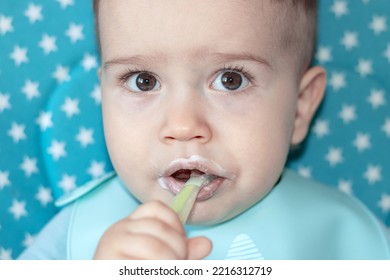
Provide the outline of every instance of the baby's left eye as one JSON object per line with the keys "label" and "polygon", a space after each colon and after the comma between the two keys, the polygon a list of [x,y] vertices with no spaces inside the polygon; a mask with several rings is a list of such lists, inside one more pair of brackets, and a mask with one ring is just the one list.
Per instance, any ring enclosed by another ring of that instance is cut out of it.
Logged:
{"label": "baby's left eye", "polygon": [[225,70],[218,74],[217,76],[212,83],[211,87],[216,90],[223,91],[237,91],[246,88],[250,83],[250,81],[246,78],[244,74],[237,72],[238,71]]}

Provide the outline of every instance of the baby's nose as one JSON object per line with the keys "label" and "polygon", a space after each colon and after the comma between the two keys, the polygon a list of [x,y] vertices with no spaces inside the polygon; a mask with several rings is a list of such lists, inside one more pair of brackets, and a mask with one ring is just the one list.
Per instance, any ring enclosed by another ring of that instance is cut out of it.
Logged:
{"label": "baby's nose", "polygon": [[200,96],[193,98],[181,98],[175,101],[171,100],[165,110],[160,131],[160,141],[161,141],[167,144],[171,144],[177,142],[195,141],[202,144],[206,143],[211,139],[212,133],[209,124],[205,108]]}

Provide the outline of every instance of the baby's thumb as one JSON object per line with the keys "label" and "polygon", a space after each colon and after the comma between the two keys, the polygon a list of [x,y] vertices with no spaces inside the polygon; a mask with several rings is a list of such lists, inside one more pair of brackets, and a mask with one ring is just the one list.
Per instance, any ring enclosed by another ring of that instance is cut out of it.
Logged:
{"label": "baby's thumb", "polygon": [[204,237],[194,237],[196,238],[192,238],[188,239],[187,248],[188,248],[188,252],[187,259],[190,260],[199,260],[204,258],[209,255],[212,249],[212,244],[210,240],[208,238]]}

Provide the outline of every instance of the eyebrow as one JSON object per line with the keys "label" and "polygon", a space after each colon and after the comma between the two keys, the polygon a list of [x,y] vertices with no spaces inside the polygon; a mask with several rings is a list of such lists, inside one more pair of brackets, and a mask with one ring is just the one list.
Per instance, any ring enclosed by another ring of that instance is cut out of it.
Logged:
{"label": "eyebrow", "polygon": [[150,64],[150,61],[156,61],[161,60],[161,56],[155,55],[151,56],[136,55],[132,56],[127,56],[114,58],[107,61],[103,63],[103,68],[106,69],[114,65],[126,65],[130,64],[135,65],[143,65],[147,63]]}
{"label": "eyebrow", "polygon": [[[241,53],[225,53],[215,52],[201,51],[196,53],[192,56],[196,61],[205,59],[210,58],[216,62],[219,63],[235,61],[253,61],[266,66],[272,70],[274,69],[269,62],[265,59],[257,55],[245,52]],[[103,63],[103,68],[106,69],[114,65],[136,65],[155,64],[161,61],[166,59],[163,54],[158,55],[148,55],[146,56],[142,55],[126,56],[114,58],[107,61]]]}
{"label": "eyebrow", "polygon": [[210,56],[214,58],[216,62],[220,62],[241,61],[253,61],[266,66],[273,70],[273,68],[269,62],[265,59],[260,56],[249,53],[211,53]]}

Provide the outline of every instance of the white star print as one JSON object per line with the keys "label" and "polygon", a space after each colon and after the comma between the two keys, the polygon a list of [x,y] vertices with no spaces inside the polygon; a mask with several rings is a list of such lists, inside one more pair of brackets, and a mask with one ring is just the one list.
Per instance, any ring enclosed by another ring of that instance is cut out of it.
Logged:
{"label": "white star print", "polygon": [[52,194],[50,188],[47,188],[43,186],[39,186],[38,192],[36,193],[35,198],[39,201],[42,206],[46,206],[47,204],[52,202],[53,200]]}
{"label": "white star print", "polygon": [[390,137],[390,118],[387,118],[384,123],[382,127],[382,131],[388,136],[386,137]]}
{"label": "white star print", "polygon": [[386,59],[387,57],[387,59],[390,64],[390,44],[388,44],[386,49],[383,54]]}
{"label": "white star print", "polygon": [[26,138],[25,132],[24,131],[26,126],[22,124],[18,124],[15,122],[13,122],[11,128],[8,132],[8,135],[12,138],[14,143],[18,143],[21,140],[25,140]]}
{"label": "white star print", "polygon": [[319,138],[323,138],[324,136],[329,135],[330,130],[329,129],[329,123],[327,120],[317,119],[313,127],[313,131],[315,135]]}
{"label": "white star print", "polygon": [[0,92],[0,113],[1,113],[7,109],[10,109],[11,107],[11,105],[9,101],[10,99],[10,95],[5,93],[4,94]]}
{"label": "white star print", "polygon": [[74,5],[74,0],[57,0],[55,1],[59,2],[60,5],[62,9],[66,9],[69,5],[70,6]]}
{"label": "white star print", "polygon": [[338,182],[338,188],[340,191],[349,195],[351,195],[353,194],[352,189],[352,182],[349,180],[340,179]]}
{"label": "white star print", "polygon": [[20,219],[28,214],[25,208],[26,208],[26,202],[24,201],[19,201],[15,199],[14,199],[12,203],[12,206],[8,209],[9,211],[13,216],[15,220],[20,220]]}
{"label": "white star print", "polygon": [[87,129],[83,127],[81,127],[76,137],[76,140],[80,142],[80,145],[84,148],[88,146],[89,145],[94,143],[93,133],[93,129]]}
{"label": "white star print", "polygon": [[70,39],[72,43],[76,43],[76,42],[84,39],[83,29],[83,25],[78,25],[74,23],[70,23],[69,27],[66,32],[66,34]]}
{"label": "white star print", "polygon": [[349,13],[347,3],[346,1],[339,0],[335,0],[332,6],[331,5],[331,10],[334,14],[337,17],[335,18],[340,18],[345,15]]}
{"label": "white star print", "polygon": [[338,72],[334,72],[331,74],[330,81],[330,85],[333,89],[334,91],[338,91],[346,86],[346,78],[344,73]]}
{"label": "white star print", "polygon": [[341,41],[341,42],[348,51],[352,49],[353,48],[357,47],[359,45],[358,40],[358,36],[357,32],[353,32],[347,31],[344,34],[344,35]]}
{"label": "white star print", "polygon": [[58,49],[56,43],[56,37],[52,36],[49,36],[48,34],[43,34],[41,41],[39,43],[39,48],[40,46],[43,50],[45,55],[47,55],[51,53],[52,52],[56,52]]}
{"label": "white star print", "polygon": [[0,170],[0,191],[4,189],[6,187],[11,185],[11,183],[9,179],[9,173],[8,171],[4,171]]}
{"label": "white star print", "polygon": [[2,247],[0,247],[0,260],[12,260],[12,250],[10,249],[6,249]]}
{"label": "white star print", "polygon": [[65,101],[61,107],[61,110],[64,111],[68,119],[74,116],[75,115],[80,113],[80,111],[78,107],[79,101],[78,99],[72,99],[68,97],[65,100]]}
{"label": "white star print", "polygon": [[96,104],[101,104],[101,90],[99,85],[95,85],[94,89],[93,90],[90,95],[95,101]]}
{"label": "white star print", "polygon": [[377,109],[378,107],[383,106],[386,104],[385,95],[384,91],[375,89],[373,89],[372,91],[371,89],[370,95],[367,100],[371,105],[373,109]]}
{"label": "white star print", "polygon": [[328,62],[332,61],[332,51],[330,47],[320,46],[319,46],[316,54],[316,58],[319,62],[323,64]]}
{"label": "white star print", "polygon": [[68,81],[70,81],[69,68],[65,67],[61,65],[57,65],[56,68],[56,69],[52,76],[56,79],[58,83],[62,83]]}
{"label": "white star print", "polygon": [[387,25],[386,20],[387,20],[385,16],[380,16],[374,15],[372,20],[369,25],[369,28],[373,30],[375,35],[379,35],[381,33],[386,31],[387,29]]}
{"label": "white star print", "polygon": [[12,60],[14,60],[15,65],[18,66],[19,66],[24,63],[27,63],[29,60],[27,56],[27,48],[22,48],[16,45],[13,50],[13,51],[10,56]]}
{"label": "white star print", "polygon": [[52,119],[51,121],[52,115],[52,113],[51,112],[47,112],[41,111],[39,116],[36,120],[36,122],[40,127],[41,131],[44,131],[49,128],[53,126]]}
{"label": "white star print", "polygon": [[29,4],[29,5],[27,9],[24,14],[27,18],[28,17],[30,23],[35,23],[35,22],[43,19],[42,12],[41,14],[42,8],[42,6],[38,6],[33,4]]}
{"label": "white star print", "polygon": [[24,85],[24,86],[21,91],[25,94],[27,99],[29,100],[33,100],[32,99],[40,96],[40,93],[38,89],[39,85],[39,83],[37,82],[32,82],[31,80],[27,80]]}
{"label": "white star print", "polygon": [[81,63],[85,71],[90,71],[92,69],[97,68],[98,64],[97,62],[97,58],[94,56],[88,53],[86,53],[83,58],[82,63]]}
{"label": "white star print", "polygon": [[335,166],[343,162],[344,158],[343,160],[342,149],[340,148],[330,147],[328,150],[328,152],[325,157],[325,159],[329,162],[330,166],[334,167]]}
{"label": "white star print", "polygon": [[370,185],[374,184],[382,180],[381,170],[381,166],[377,165],[373,165],[369,164],[367,167],[367,168],[363,175]]}
{"label": "white star print", "polygon": [[71,191],[76,188],[76,176],[71,176],[67,174],[63,174],[62,177],[62,178],[58,185],[62,188],[65,193],[67,193]]}
{"label": "white star print", "polygon": [[360,59],[356,68],[357,72],[363,77],[365,77],[372,74],[373,72],[372,62],[371,60],[367,60],[361,59],[361,61]]}
{"label": "white star print", "polygon": [[381,197],[380,201],[379,201],[378,205],[382,210],[383,213],[388,213],[390,210],[390,195],[386,194],[382,194]]}
{"label": "white star print", "polygon": [[362,152],[370,148],[371,148],[370,134],[364,133],[359,132],[353,142],[353,145],[357,148],[358,152]]}
{"label": "white star print", "polygon": [[37,167],[37,159],[35,158],[31,158],[25,155],[22,163],[20,166],[20,167],[24,172],[26,177],[30,177],[32,174],[40,172],[39,171]]}
{"label": "white star print", "polygon": [[310,167],[304,166],[300,166],[298,169],[298,173],[303,177],[308,178],[312,178],[312,171]]}
{"label": "white star print", "polygon": [[53,140],[50,147],[47,150],[48,152],[52,157],[54,161],[58,161],[61,157],[66,157],[67,155],[65,148],[66,144],[65,142],[60,142],[56,140]]}
{"label": "white star print", "polygon": [[356,110],[355,106],[351,105],[343,105],[341,110],[339,113],[339,117],[343,120],[344,124],[347,124],[351,122],[352,121],[356,120],[357,116],[356,115]]}
{"label": "white star print", "polygon": [[105,173],[105,163],[103,162],[98,162],[94,160],[91,163],[90,167],[88,168],[87,173],[91,175],[93,179],[99,178],[101,176]]}
{"label": "white star print", "polygon": [[13,30],[13,28],[12,24],[13,18],[11,17],[7,17],[4,15],[0,15],[0,33],[3,37],[6,33],[14,31]]}
{"label": "white star print", "polygon": [[24,241],[23,239],[22,245],[26,248],[30,247],[33,243],[35,240],[35,236],[31,235],[30,233],[26,233],[25,236]]}

